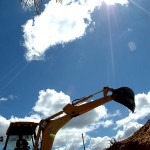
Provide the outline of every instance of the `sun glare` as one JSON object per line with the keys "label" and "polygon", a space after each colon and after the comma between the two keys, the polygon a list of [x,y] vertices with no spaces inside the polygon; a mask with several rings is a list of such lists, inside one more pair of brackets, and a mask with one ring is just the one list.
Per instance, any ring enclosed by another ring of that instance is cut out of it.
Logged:
{"label": "sun glare", "polygon": [[106,3],[108,5],[113,5],[117,3],[121,4],[124,5],[122,4],[127,4],[128,2],[128,0],[102,0],[102,2]]}

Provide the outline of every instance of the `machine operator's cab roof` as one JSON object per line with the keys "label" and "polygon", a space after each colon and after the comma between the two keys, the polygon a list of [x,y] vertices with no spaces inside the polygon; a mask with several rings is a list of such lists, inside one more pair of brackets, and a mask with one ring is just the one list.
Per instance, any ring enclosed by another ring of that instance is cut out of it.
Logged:
{"label": "machine operator's cab roof", "polygon": [[36,128],[38,124],[39,123],[31,122],[12,122],[8,128],[6,132],[7,137],[6,140],[5,145],[3,150],[14,150],[15,146],[16,148],[16,143],[19,138],[24,139],[28,142],[30,147],[33,148],[34,143],[36,136]]}
{"label": "machine operator's cab roof", "polygon": [[38,124],[39,123],[31,122],[12,122],[7,130],[6,135],[30,135],[34,134],[36,128]]}

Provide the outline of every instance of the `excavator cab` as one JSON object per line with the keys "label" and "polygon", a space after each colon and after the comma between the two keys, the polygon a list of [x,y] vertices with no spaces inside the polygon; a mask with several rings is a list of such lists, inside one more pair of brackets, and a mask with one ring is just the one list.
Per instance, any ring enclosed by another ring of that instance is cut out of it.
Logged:
{"label": "excavator cab", "polygon": [[8,128],[6,134],[7,135],[5,145],[4,144],[4,149],[2,150],[15,150],[15,149],[17,150],[19,142],[17,141],[21,140],[23,141],[23,143],[28,147],[25,149],[29,150],[33,149],[36,137],[36,128],[38,124],[39,123],[29,122],[12,122]]}

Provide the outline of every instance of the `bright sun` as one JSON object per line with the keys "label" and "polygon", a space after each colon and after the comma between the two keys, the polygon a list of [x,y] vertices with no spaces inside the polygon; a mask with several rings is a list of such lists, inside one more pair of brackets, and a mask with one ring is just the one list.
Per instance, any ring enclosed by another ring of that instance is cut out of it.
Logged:
{"label": "bright sun", "polygon": [[119,3],[123,5],[123,4],[127,4],[128,2],[128,0],[102,0],[102,2],[104,2],[108,5],[114,5],[115,3]]}

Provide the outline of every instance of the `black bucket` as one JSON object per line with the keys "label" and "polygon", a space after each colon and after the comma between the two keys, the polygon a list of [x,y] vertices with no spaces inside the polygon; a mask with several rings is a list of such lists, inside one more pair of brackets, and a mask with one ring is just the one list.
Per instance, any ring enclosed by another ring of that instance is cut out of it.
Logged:
{"label": "black bucket", "polygon": [[127,87],[120,87],[122,88],[115,89],[113,90],[112,95],[114,99],[114,101],[115,101],[125,106],[131,110],[133,113],[135,109],[135,107],[134,94],[133,90]]}

